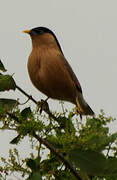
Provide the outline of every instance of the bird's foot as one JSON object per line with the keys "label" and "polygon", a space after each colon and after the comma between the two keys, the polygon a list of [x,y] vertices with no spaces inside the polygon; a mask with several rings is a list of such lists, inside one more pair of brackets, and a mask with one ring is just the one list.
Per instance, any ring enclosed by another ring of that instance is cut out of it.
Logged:
{"label": "bird's foot", "polygon": [[79,113],[77,106],[76,109],[76,114],[80,116],[80,120],[82,120],[82,115],[80,111]]}
{"label": "bird's foot", "polygon": [[38,110],[41,114],[42,112],[43,111],[44,111],[48,113],[50,112],[48,103],[47,102],[48,98],[49,99],[49,97],[44,100],[42,98],[41,101],[38,102],[37,107],[37,112]]}

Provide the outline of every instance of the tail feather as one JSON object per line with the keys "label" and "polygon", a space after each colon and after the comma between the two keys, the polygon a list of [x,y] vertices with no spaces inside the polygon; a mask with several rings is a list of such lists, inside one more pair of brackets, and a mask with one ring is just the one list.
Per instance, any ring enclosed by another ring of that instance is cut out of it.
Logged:
{"label": "tail feather", "polygon": [[80,93],[79,93],[76,99],[76,102],[79,114],[82,115],[89,115],[94,116],[94,113],[90,106],[88,105],[84,99],[82,94]]}

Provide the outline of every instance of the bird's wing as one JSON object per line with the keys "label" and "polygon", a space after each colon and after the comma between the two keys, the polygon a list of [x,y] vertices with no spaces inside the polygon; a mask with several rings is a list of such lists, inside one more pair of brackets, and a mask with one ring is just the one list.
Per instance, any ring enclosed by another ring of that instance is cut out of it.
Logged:
{"label": "bird's wing", "polygon": [[60,59],[62,60],[62,61],[64,65],[69,73],[69,74],[75,85],[77,89],[80,93],[82,93],[82,89],[80,84],[77,78],[70,65],[67,61],[63,55],[62,54]]}

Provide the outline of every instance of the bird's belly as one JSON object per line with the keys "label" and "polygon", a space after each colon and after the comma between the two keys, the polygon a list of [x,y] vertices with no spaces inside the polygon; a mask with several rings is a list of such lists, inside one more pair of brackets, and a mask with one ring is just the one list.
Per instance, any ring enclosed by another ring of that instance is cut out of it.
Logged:
{"label": "bird's belly", "polygon": [[75,91],[72,85],[67,81],[65,77],[60,77],[59,79],[56,75],[56,74],[51,73],[47,74],[46,73],[44,74],[40,72],[36,71],[38,72],[32,73],[36,75],[34,76],[33,74],[33,77],[29,71],[29,74],[30,78],[34,86],[40,91],[47,96],[54,99],[67,101],[71,102],[75,104]]}
{"label": "bird's belly", "polygon": [[41,73],[39,73],[39,75],[37,79],[39,80],[37,84],[36,85],[37,88],[43,93],[49,97],[53,98],[54,99],[62,100],[67,101],[74,103],[75,103],[75,90],[73,86],[66,77],[63,76],[61,77],[57,75],[57,71],[56,73],[52,70],[53,71],[48,73],[46,72],[45,74]]}
{"label": "bird's belly", "polygon": [[40,91],[49,97],[55,99],[67,101],[71,102],[75,104],[76,102],[76,87],[74,87],[74,84],[69,75],[67,71],[63,66],[63,64],[60,64],[61,60],[60,62],[54,59],[55,60],[48,59],[50,58],[44,59],[46,58],[40,58],[40,63],[38,62],[36,58],[32,60],[32,56],[29,57],[28,66],[28,70],[30,78],[34,86]]}

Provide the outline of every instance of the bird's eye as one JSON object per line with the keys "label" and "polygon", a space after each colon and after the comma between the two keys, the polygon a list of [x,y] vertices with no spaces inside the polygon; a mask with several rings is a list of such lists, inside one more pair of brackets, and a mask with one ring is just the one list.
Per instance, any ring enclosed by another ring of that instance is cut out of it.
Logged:
{"label": "bird's eye", "polygon": [[44,33],[43,29],[42,31],[41,29],[39,32],[40,35]]}
{"label": "bird's eye", "polygon": [[33,29],[30,31],[30,35],[41,35],[45,32],[42,30],[37,30]]}

